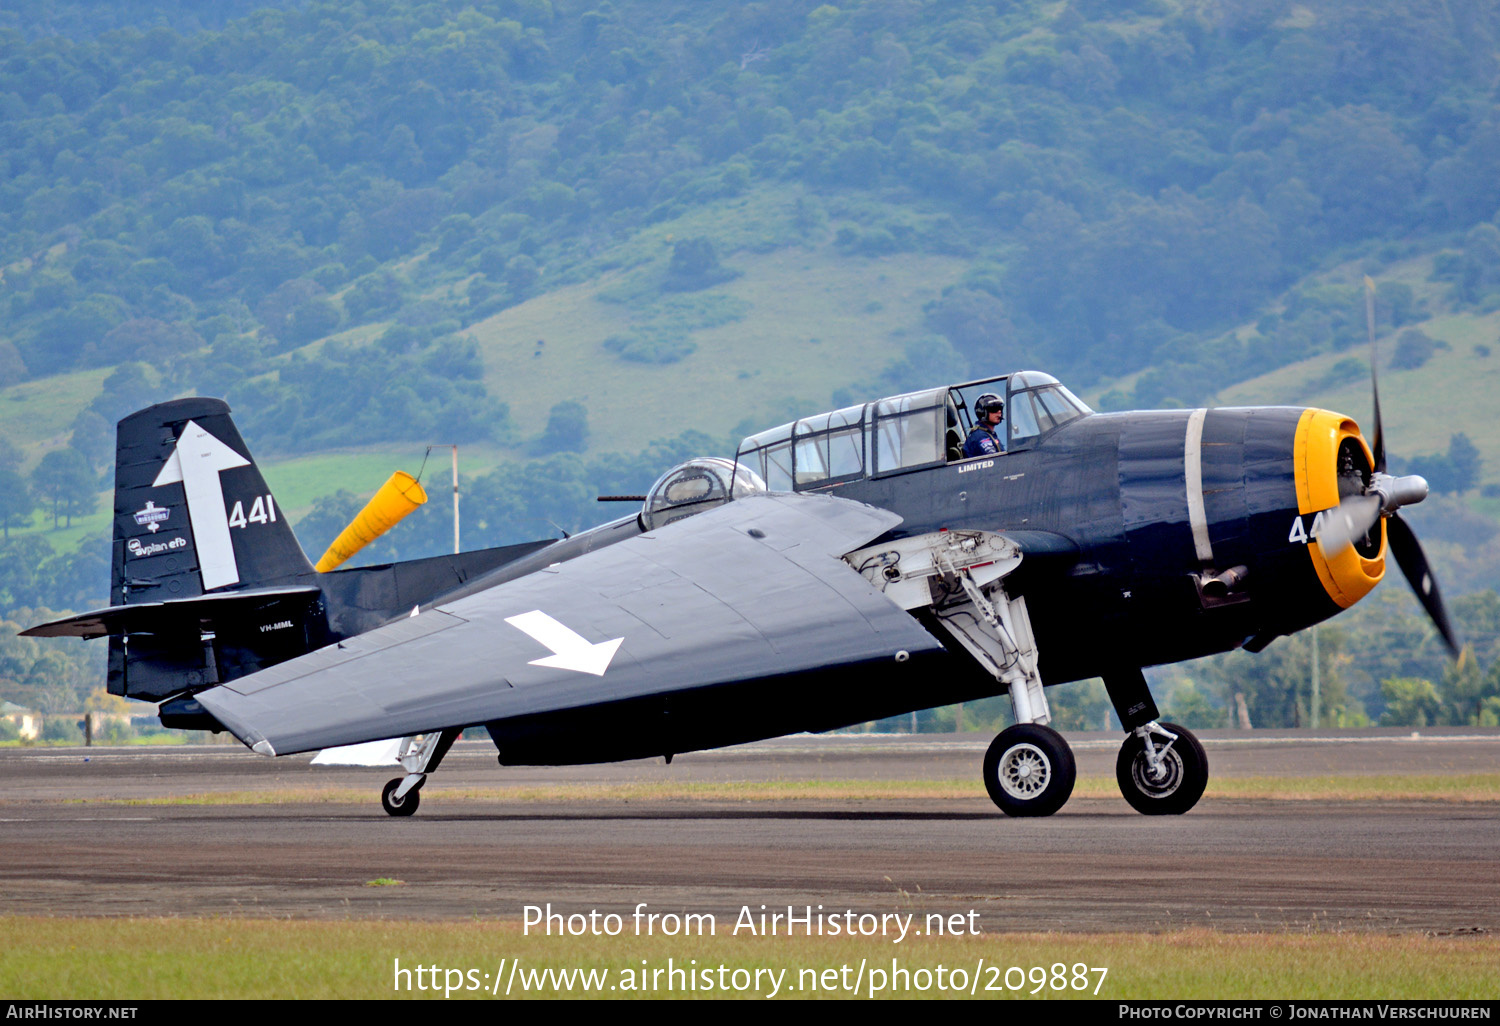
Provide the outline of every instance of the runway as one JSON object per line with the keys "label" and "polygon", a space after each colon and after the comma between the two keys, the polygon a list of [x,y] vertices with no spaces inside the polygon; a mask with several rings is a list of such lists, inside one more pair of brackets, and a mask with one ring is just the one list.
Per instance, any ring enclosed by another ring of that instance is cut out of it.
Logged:
{"label": "runway", "polygon": [[[431,782],[442,787],[689,781],[974,780],[973,799],[711,801],[694,799],[528,801],[431,797],[412,820],[392,820],[378,808],[378,789],[392,770],[309,767],[307,757],[266,760],[231,745],[179,749],[3,749],[0,764],[11,787],[0,805],[0,909],[44,915],[227,915],[441,919],[521,915],[522,905],[551,903],[559,911],[630,911],[643,901],[654,911],[736,913],[744,904],[877,911],[978,911],[985,932],[1151,930],[1204,926],[1225,930],[1338,930],[1461,934],[1500,931],[1500,802],[1250,800],[1208,796],[1186,817],[1139,817],[1119,798],[1075,798],[1056,816],[1041,820],[1007,820],[985,798],[977,773],[987,737],[794,737],[661,761],[567,768],[499,768],[488,743],[460,742]],[[1454,729],[1330,733],[1319,738],[1203,732],[1215,780],[1251,775],[1450,774],[1500,772],[1500,730]],[[332,788],[367,790],[364,803],[118,804],[97,799],[152,801],[219,791],[281,793]],[[1112,779],[1117,736],[1071,734],[1082,778]],[[405,881],[401,886],[366,887],[378,877]]]}

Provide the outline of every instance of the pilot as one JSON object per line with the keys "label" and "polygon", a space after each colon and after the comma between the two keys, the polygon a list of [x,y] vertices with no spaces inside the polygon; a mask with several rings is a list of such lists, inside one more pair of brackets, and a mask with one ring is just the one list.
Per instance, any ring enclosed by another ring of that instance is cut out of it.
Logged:
{"label": "pilot", "polygon": [[984,455],[991,455],[1004,452],[1005,448],[1000,433],[1000,425],[1003,419],[1004,407],[1002,399],[994,393],[984,393],[975,400],[974,409],[976,424],[969,434],[963,446],[963,454],[965,458]]}

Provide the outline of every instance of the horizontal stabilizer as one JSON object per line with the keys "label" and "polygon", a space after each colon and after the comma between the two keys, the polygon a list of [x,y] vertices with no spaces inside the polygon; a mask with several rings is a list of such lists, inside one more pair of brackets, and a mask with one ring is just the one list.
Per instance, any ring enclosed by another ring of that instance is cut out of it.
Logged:
{"label": "horizontal stabilizer", "polygon": [[234,592],[223,592],[180,599],[108,607],[45,623],[20,632],[23,637],[78,637],[87,639],[112,635],[168,633],[224,618],[242,619],[248,607],[263,608],[288,600],[315,598],[320,592],[319,587],[308,585],[291,585],[248,589]]}
{"label": "horizontal stabilizer", "polygon": [[400,766],[399,753],[403,738],[393,738],[334,748],[324,749],[311,760],[311,765],[376,767]]}

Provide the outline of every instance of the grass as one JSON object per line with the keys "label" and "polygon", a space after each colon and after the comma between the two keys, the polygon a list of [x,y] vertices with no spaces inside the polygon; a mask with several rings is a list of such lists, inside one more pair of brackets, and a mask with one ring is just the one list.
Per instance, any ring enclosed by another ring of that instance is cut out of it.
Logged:
{"label": "grass", "polygon": [[[523,436],[538,434],[552,405],[568,399],[588,406],[592,451],[638,451],[651,441],[694,429],[725,439],[745,419],[767,427],[787,418],[789,406],[804,414],[830,409],[832,391],[872,377],[903,352],[905,341],[923,334],[921,307],[962,275],[965,264],[958,258],[907,253],[875,258],[842,256],[827,241],[788,247],[786,233],[757,226],[791,217],[789,202],[753,194],[650,228],[604,256],[615,267],[584,283],[554,289],[475,325],[467,332],[481,344],[491,395],[507,403]],[[662,309],[689,304],[703,293],[656,294],[675,240],[698,235],[712,237],[726,266],[740,275],[710,290],[720,305],[727,304],[744,316],[721,323],[701,318],[687,334],[697,349],[679,362],[663,366],[627,362],[602,349],[605,339],[641,329],[640,315],[649,297]],[[762,253],[757,240],[785,247]]]}
{"label": "grass", "polygon": [[[788,780],[761,782],[694,782],[592,783],[465,788],[429,786],[422,792],[426,801],[502,801],[526,803],[584,801],[684,801],[709,802],[955,800],[984,799],[982,787],[972,779],[878,781],[858,780]],[[1205,796],[1209,798],[1297,801],[1368,801],[1419,800],[1464,803],[1500,802],[1500,772],[1452,775],[1383,775],[1284,777],[1257,776],[1211,779]],[[368,804],[369,789],[310,786],[249,791],[200,792],[144,798],[85,798],[68,800],[80,804],[196,806],[279,804]],[[1079,778],[1073,796],[1087,798],[1119,798],[1115,780],[1102,777]]]}
{"label": "grass", "polygon": [[[496,975],[508,979],[512,960],[525,970],[590,968],[604,971],[604,996],[719,996],[719,992],[666,993],[667,959],[678,967],[742,969],[747,983],[757,969],[783,973],[780,997],[849,996],[847,991],[825,990],[823,980],[854,980],[862,959],[867,966],[859,996],[868,996],[878,968],[889,978],[893,959],[911,973],[926,968],[929,988],[937,965],[963,970],[981,997],[1031,997],[1032,982],[1007,992],[1005,970],[1015,985],[1036,965],[1048,978],[1053,963],[1106,968],[1098,999],[1432,999],[1493,1000],[1500,940],[1336,932],[1227,934],[1198,929],[1159,934],[982,934],[978,936],[909,936],[898,945],[886,938],[732,936],[733,916],[721,915],[713,937],[635,936],[629,915],[619,936],[547,937],[513,919],[485,922],[275,921],[260,919],[76,919],[0,916],[0,935],[25,940],[0,946],[0,992],[12,999],[99,999],[226,998],[329,999],[444,996],[443,983],[456,987],[452,996],[486,997]],[[440,967],[439,986],[417,991],[413,966]],[[918,930],[925,924],[924,909],[895,906],[857,912],[911,912]],[[646,993],[609,992],[626,981],[646,983]],[[931,990],[895,994],[907,997],[969,997]],[[398,959],[411,989],[396,990]],[[771,987],[764,972],[762,992],[743,995],[765,999]],[[1043,989],[1037,996],[1082,996]],[[528,996],[555,996],[555,985]],[[1100,977],[1086,974],[1088,992]]]}
{"label": "grass", "polygon": [[20,448],[23,454],[23,469],[28,473],[47,451],[67,445],[73,421],[101,393],[103,382],[115,368],[108,367],[56,375],[13,385],[0,390],[0,436]]}

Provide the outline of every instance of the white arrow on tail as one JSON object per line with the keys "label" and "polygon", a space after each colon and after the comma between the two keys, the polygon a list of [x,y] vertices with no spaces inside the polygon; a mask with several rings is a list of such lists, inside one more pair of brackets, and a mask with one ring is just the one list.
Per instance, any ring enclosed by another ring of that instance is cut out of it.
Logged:
{"label": "white arrow on tail", "polygon": [[153,487],[183,482],[204,591],[240,581],[231,538],[220,476],[221,471],[251,465],[249,461],[190,419],[186,424],[171,455],[153,482]]}
{"label": "white arrow on tail", "polygon": [[505,620],[553,652],[552,656],[530,661],[530,664],[572,670],[602,677],[623,639],[619,638],[594,644],[541,610],[534,610]]}

